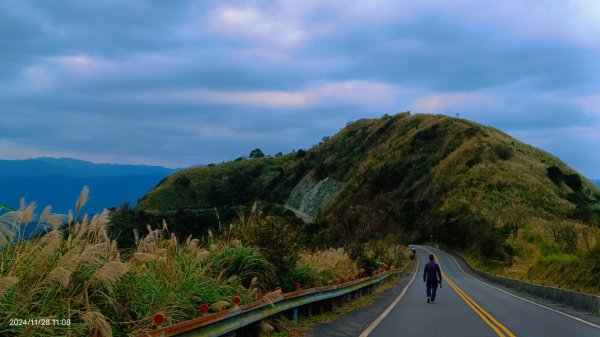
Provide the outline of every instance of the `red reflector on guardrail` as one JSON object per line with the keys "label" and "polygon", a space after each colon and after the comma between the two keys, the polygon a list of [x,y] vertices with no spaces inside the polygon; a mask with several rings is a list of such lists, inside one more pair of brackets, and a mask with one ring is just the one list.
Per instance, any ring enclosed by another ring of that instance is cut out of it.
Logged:
{"label": "red reflector on guardrail", "polygon": [[294,285],[294,288],[297,290],[301,288],[301,287],[300,283],[296,282]]}
{"label": "red reflector on guardrail", "polygon": [[158,314],[154,316],[153,321],[156,325],[159,325],[163,323],[164,321],[164,316],[162,314]]}
{"label": "red reflector on guardrail", "polygon": [[199,307],[202,312],[205,313],[209,311],[209,306],[206,304],[201,304],[203,305],[199,305],[201,306]]}
{"label": "red reflector on guardrail", "polygon": [[241,298],[239,296],[235,296],[233,299],[233,301],[235,305],[239,305],[241,302]]}

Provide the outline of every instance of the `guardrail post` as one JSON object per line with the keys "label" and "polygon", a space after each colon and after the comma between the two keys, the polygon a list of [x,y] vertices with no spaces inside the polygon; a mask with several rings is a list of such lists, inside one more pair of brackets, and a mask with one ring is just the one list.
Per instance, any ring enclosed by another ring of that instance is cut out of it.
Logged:
{"label": "guardrail post", "polygon": [[296,306],[293,310],[293,320],[294,324],[297,324],[298,322],[298,309]]}
{"label": "guardrail post", "polygon": [[308,317],[311,318],[312,316],[312,306],[310,303],[308,306]]}

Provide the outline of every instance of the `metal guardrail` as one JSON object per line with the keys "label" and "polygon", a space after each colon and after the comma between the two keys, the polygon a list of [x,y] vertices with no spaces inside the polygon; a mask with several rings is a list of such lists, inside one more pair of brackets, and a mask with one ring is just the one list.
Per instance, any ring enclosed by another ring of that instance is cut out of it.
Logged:
{"label": "metal guardrail", "polygon": [[297,319],[298,307],[309,306],[309,316],[311,311],[310,305],[329,299],[333,299],[359,291],[362,296],[362,289],[369,287],[376,287],[383,283],[390,275],[400,272],[402,270],[390,270],[374,276],[351,281],[337,285],[319,287],[286,293],[276,293],[266,296],[255,302],[179,323],[140,334],[138,337],[167,337],[171,336],[200,337],[211,337],[221,336],[233,332],[270,316],[290,310],[294,310],[293,316]]}
{"label": "metal guardrail", "polygon": [[535,284],[519,280],[512,279],[496,275],[479,270],[473,267],[459,254],[454,253],[453,255],[457,256],[470,271],[479,276],[485,279],[522,292],[538,297],[558,303],[570,306],[578,310],[584,311],[593,314],[600,313],[600,296],[553,287]]}

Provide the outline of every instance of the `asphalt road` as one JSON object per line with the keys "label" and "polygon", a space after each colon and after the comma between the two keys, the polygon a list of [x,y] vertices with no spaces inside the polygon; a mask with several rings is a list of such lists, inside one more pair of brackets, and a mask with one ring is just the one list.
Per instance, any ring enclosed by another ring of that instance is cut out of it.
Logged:
{"label": "asphalt road", "polygon": [[[438,249],[430,247],[418,247],[417,252],[419,263],[416,277],[407,289],[405,294],[380,322],[365,331],[359,336],[383,337],[398,336],[443,337],[494,336],[510,337],[515,336],[566,337],[600,337],[600,327],[588,324],[522,299],[489,285],[466,274],[452,257]],[[435,255],[445,277],[442,288],[438,292],[435,304],[426,303],[425,285],[422,279],[424,266],[428,261],[429,251]]]}

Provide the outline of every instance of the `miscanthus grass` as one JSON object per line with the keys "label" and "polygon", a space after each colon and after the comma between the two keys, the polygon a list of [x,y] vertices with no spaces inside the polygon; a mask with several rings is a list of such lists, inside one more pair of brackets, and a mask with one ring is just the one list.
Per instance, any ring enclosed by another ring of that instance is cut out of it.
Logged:
{"label": "miscanthus grass", "polygon": [[[85,187],[76,203],[75,212],[65,216],[51,213],[51,207],[46,207],[37,218],[34,204],[27,205],[23,200],[18,210],[2,209],[0,213],[0,336],[134,336],[157,327],[153,322],[154,315],[161,314],[165,319],[163,326],[191,319],[202,315],[199,309],[201,304],[207,304],[213,313],[232,307],[232,297],[240,296],[243,304],[253,302],[280,284],[289,291],[296,282],[326,284],[333,277],[348,277],[360,271],[342,248],[311,252],[299,252],[294,244],[293,232],[286,232],[290,227],[269,217],[261,217],[255,206],[247,217],[241,217],[236,231],[235,225],[215,236],[211,231],[202,241],[191,237],[181,240],[169,231],[166,222],[157,228],[148,227],[144,233],[134,232],[135,249],[120,252],[115,241],[107,235],[107,228],[110,224],[110,214],[106,210],[92,217],[80,214],[90,191]],[[13,319],[34,320],[49,319],[50,325],[11,325]],[[24,237],[25,228],[36,225],[46,229],[40,234],[28,239]],[[63,321],[68,320],[69,324],[56,324]]]}
{"label": "miscanthus grass", "polygon": [[[111,220],[107,210],[92,217],[79,215],[85,203],[89,191],[85,188],[77,202],[75,215],[64,216],[52,214],[50,208],[44,209],[40,216],[36,217],[34,204],[26,205],[24,200],[18,210],[5,212],[0,215],[0,336],[89,336],[94,333],[106,337],[112,336],[135,335],[154,328],[153,316],[163,314],[166,325],[200,316],[199,305],[207,303],[213,312],[232,307],[231,298],[239,295],[244,303],[255,300],[263,279],[272,277],[273,267],[256,248],[244,246],[238,241],[213,241],[211,247],[201,247],[199,240],[190,238],[182,242],[169,232],[166,224],[156,229],[148,227],[148,232],[142,235],[137,234],[137,244],[134,251],[123,253],[118,250],[116,242],[108,237],[106,230]],[[11,319],[63,319],[71,321],[69,325],[10,325]],[[29,239],[23,238],[23,229],[37,224],[47,228],[43,234]]]}

